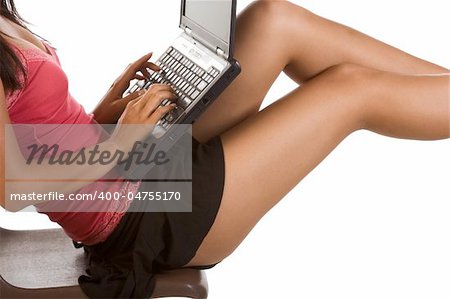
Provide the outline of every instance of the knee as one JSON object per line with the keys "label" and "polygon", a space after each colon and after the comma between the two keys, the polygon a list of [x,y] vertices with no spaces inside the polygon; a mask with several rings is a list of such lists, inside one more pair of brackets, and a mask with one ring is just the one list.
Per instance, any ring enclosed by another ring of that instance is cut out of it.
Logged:
{"label": "knee", "polygon": [[280,17],[286,15],[290,13],[294,7],[300,10],[304,10],[303,8],[290,2],[286,0],[278,0],[274,1],[268,0],[258,0],[251,3],[248,7],[253,10],[266,13],[267,16],[275,16]]}
{"label": "knee", "polygon": [[253,1],[246,9],[245,12],[255,18],[259,26],[263,26],[277,33],[284,33],[295,24],[295,27],[300,28],[301,24],[298,23],[304,21],[313,15],[305,9],[286,0],[271,1],[263,0]]}
{"label": "knee", "polygon": [[383,87],[383,81],[386,77],[382,71],[377,70],[354,64],[346,63],[333,66],[324,71],[322,74],[318,75],[319,80],[321,83],[320,88],[324,89],[328,89],[333,96],[333,100],[337,101],[348,109],[349,115],[355,116],[355,130],[365,128],[368,117],[379,101],[379,94]]}
{"label": "knee", "polygon": [[343,64],[338,64],[330,67],[324,71],[325,73],[329,74],[329,75],[340,79],[347,78],[351,79],[362,78],[366,77],[368,74],[370,69],[366,67],[357,64],[349,63],[341,63]]}
{"label": "knee", "polygon": [[377,70],[366,67],[360,65],[349,63],[344,63],[342,64],[338,64],[327,69],[322,73],[329,79],[336,82],[345,87],[351,88],[355,93],[362,92],[366,93],[371,91],[375,91],[379,89],[377,85],[381,78],[382,71]]}

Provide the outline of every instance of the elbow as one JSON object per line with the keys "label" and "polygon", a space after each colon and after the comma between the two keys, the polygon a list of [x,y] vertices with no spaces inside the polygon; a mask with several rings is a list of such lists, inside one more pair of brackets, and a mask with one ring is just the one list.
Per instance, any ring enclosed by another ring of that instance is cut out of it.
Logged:
{"label": "elbow", "polygon": [[0,200],[0,206],[5,210],[8,212],[12,212],[14,213],[19,211],[20,209],[16,205],[12,204],[7,204],[7,202],[3,196]]}
{"label": "elbow", "polygon": [[[0,204],[1,208],[5,209],[6,211],[13,212],[8,209],[10,208],[6,206],[6,201],[4,183],[0,184],[2,185],[0,189]],[[4,182],[4,180],[1,181]]]}
{"label": "elbow", "polygon": [[20,208],[9,205],[4,205],[6,206],[1,205],[4,210],[8,212],[15,213],[20,211],[21,210]]}
{"label": "elbow", "polygon": [[18,212],[30,205],[28,202],[24,202],[19,200],[15,200],[13,195],[15,191],[10,189],[12,188],[7,188],[0,191],[4,191],[2,192],[1,193],[0,206],[4,209],[9,212],[14,212],[12,213]]}
{"label": "elbow", "polygon": [[12,203],[6,199],[5,194],[5,192],[3,192],[1,197],[0,200],[0,206],[5,210],[8,212],[17,212],[20,210],[17,206],[17,205]]}
{"label": "elbow", "polygon": [[8,212],[10,212],[15,213],[20,211],[27,207],[28,206],[21,203],[9,201],[7,201],[3,203],[2,202],[1,207]]}

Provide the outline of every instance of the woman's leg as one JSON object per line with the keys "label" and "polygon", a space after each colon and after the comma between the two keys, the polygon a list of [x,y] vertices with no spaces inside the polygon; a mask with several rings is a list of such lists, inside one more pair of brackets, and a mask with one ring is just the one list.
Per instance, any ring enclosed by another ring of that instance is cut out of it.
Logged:
{"label": "woman's leg", "polygon": [[412,56],[347,27],[324,19],[294,4],[284,1],[256,1],[243,11],[238,17],[236,29],[236,57],[242,66],[242,73],[222,95],[208,109],[193,126],[194,136],[201,141],[205,141],[229,129],[259,111],[261,103],[273,83],[283,70],[295,80],[300,83],[313,77],[329,67],[347,62],[377,69],[408,74],[425,73],[436,73],[449,72],[445,69]]}
{"label": "woman's leg", "polygon": [[228,256],[241,242],[260,219],[330,153],[346,136],[359,129],[367,129],[388,136],[428,140],[446,138],[450,137],[450,114],[449,76],[411,76],[373,70],[353,65],[340,65],[327,70],[283,98],[222,135],[225,157],[225,167],[226,171],[224,193],[217,218],[190,265],[212,264]]}

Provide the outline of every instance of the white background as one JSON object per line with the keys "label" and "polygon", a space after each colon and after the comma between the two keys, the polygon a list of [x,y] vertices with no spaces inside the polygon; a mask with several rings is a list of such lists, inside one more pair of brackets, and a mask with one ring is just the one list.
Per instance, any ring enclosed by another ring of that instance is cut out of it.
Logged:
{"label": "white background", "polygon": [[[450,140],[429,142],[392,139],[368,132],[358,132],[348,138],[263,219],[233,255],[207,273],[210,287],[210,299],[226,298],[409,298],[450,298]],[[150,50],[161,52],[177,35],[179,0],[122,0],[32,1],[16,0],[20,13],[35,25],[35,31],[46,38],[57,48],[64,67],[71,81],[71,92],[90,111],[127,64]],[[295,2],[323,16],[348,25],[418,56],[450,68],[450,37],[447,0],[409,1],[305,0]],[[0,213],[0,225],[9,228],[39,228],[52,226],[43,215]],[[266,106],[293,88],[295,84],[282,74],[265,101]],[[239,11],[251,1],[239,0]]]}

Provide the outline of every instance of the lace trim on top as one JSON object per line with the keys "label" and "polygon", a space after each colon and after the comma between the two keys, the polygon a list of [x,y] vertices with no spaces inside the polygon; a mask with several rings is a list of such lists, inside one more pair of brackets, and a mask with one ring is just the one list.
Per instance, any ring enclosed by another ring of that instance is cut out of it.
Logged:
{"label": "lace trim on top", "polygon": [[[53,60],[55,60],[54,56],[44,52],[40,49],[36,48],[20,48],[13,44],[9,44],[16,54],[22,64],[24,68],[25,74],[29,74],[29,63],[37,61],[45,61],[49,59],[49,56]],[[20,72],[18,79],[20,84],[22,88],[16,90],[6,95],[6,101],[7,109],[9,109],[17,102],[21,95],[27,84],[24,74]],[[47,51],[53,54],[54,49],[44,43]]]}
{"label": "lace trim on top", "polygon": [[[105,216],[103,217],[101,221],[98,225],[104,229],[98,229],[99,233],[92,236],[88,239],[81,241],[87,245],[93,245],[105,241],[114,230],[117,226],[122,218],[125,214],[129,207],[132,201],[125,199],[126,200],[111,201],[111,205],[110,209],[117,212],[104,212]],[[135,196],[137,192],[141,182],[128,182],[121,189],[121,194],[120,198],[128,198],[128,195],[126,193],[132,192]]]}

